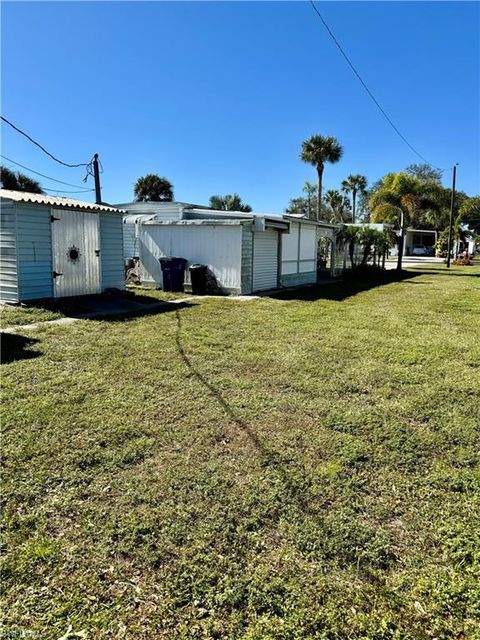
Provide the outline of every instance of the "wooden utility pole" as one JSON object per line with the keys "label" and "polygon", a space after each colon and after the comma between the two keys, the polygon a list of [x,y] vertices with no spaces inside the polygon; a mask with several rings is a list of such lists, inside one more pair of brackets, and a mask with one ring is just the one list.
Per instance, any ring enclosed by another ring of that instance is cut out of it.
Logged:
{"label": "wooden utility pole", "polygon": [[449,234],[448,239],[447,258],[447,262],[446,264],[447,268],[450,268],[451,253],[452,245],[453,228],[454,212],[455,193],[456,175],[456,165],[454,165],[453,170],[452,189],[451,198],[450,213]]}
{"label": "wooden utility pole", "polygon": [[93,159],[94,180],[95,184],[96,204],[101,204],[102,202],[101,194],[100,179],[99,170],[98,155],[99,154],[95,153]]}

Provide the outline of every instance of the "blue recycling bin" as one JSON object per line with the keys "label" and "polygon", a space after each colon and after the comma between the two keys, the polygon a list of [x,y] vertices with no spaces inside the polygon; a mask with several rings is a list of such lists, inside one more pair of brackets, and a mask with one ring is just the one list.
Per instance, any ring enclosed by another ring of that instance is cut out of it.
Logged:
{"label": "blue recycling bin", "polygon": [[185,259],[173,257],[164,257],[160,259],[163,281],[163,290],[169,292],[183,292],[184,273],[187,262]]}

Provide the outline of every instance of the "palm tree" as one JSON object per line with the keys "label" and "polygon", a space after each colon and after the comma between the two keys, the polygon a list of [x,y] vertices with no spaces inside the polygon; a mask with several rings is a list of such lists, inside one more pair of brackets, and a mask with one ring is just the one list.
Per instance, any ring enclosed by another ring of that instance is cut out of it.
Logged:
{"label": "palm tree", "polygon": [[215,195],[210,197],[210,207],[215,210],[235,211],[246,212],[251,212],[252,208],[247,204],[243,202],[241,198],[238,194],[234,193],[229,195],[221,196]]}
{"label": "palm tree", "polygon": [[405,234],[408,224],[414,225],[420,213],[429,210],[436,209],[438,205],[425,190],[425,183],[420,180],[402,172],[397,174],[387,174],[378,189],[370,198],[369,206],[372,211],[372,222],[386,222],[395,224],[400,230],[398,238],[398,253],[397,270],[401,272]]}
{"label": "palm tree", "polygon": [[3,189],[41,194],[44,193],[39,182],[19,172],[14,172],[2,165],[0,168],[0,180]]}
{"label": "palm tree", "polygon": [[356,219],[356,199],[357,193],[361,195],[365,195],[367,186],[367,180],[365,176],[358,174],[354,175],[349,175],[347,179],[342,182],[342,191],[348,194],[351,193],[352,195],[352,222],[355,223]]}
{"label": "palm tree", "polygon": [[302,147],[300,156],[301,160],[315,167],[317,171],[318,179],[317,217],[317,220],[320,220],[321,205],[322,197],[322,185],[324,166],[326,162],[335,163],[339,161],[343,153],[342,147],[336,138],[329,136],[314,135],[302,143]]}
{"label": "palm tree", "polygon": [[140,202],[146,202],[150,201],[155,202],[169,202],[173,201],[173,186],[167,179],[156,174],[147,174],[136,181],[134,188],[135,201]]}
{"label": "palm tree", "polygon": [[341,194],[338,190],[327,190],[324,197],[324,201],[331,208],[330,222],[345,222],[351,218],[350,210],[350,204],[347,198]]}

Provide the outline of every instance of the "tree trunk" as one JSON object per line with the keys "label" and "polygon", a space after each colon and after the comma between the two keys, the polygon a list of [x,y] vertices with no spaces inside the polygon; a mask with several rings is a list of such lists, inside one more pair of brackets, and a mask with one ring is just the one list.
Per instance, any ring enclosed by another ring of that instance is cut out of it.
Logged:
{"label": "tree trunk", "polygon": [[355,265],[354,258],[354,254],[355,242],[352,238],[349,243],[349,251],[351,264],[351,268],[353,268]]}
{"label": "tree trunk", "polygon": [[352,192],[352,223],[355,223],[356,219],[356,189],[353,189]]}
{"label": "tree trunk", "polygon": [[321,220],[321,212],[322,190],[322,186],[323,172],[324,168],[322,164],[317,166],[318,180],[318,190],[317,213],[317,220]]}

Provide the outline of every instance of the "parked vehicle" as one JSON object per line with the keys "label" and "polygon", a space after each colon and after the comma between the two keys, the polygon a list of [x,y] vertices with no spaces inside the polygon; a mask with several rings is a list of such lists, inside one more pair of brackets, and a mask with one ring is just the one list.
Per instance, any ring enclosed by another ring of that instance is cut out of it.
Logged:
{"label": "parked vehicle", "polygon": [[428,248],[422,245],[417,245],[412,248],[412,255],[423,256],[427,256],[428,254]]}

